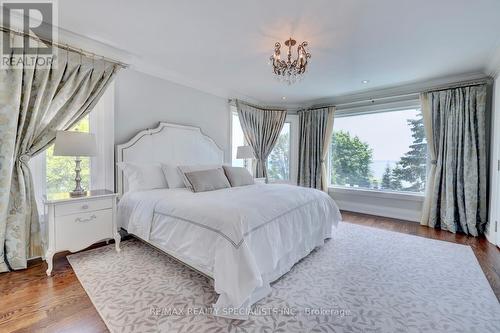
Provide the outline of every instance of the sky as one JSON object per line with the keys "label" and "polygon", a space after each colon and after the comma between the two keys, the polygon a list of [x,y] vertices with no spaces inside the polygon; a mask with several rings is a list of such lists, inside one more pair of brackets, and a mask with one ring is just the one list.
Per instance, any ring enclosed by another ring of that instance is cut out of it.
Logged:
{"label": "sky", "polygon": [[334,123],[334,131],[342,130],[350,132],[351,135],[357,135],[363,141],[368,143],[373,149],[373,161],[396,161],[407,152],[413,141],[410,128],[407,124],[407,119],[415,119],[420,112],[417,110],[414,109],[410,110],[405,110],[379,113],[339,118],[335,118]]}

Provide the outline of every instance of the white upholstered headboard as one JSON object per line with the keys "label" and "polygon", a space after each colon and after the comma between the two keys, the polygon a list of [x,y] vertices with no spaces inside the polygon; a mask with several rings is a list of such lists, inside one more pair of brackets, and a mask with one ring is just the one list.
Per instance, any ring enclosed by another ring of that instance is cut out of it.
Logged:
{"label": "white upholstered headboard", "polygon": [[[165,163],[175,165],[206,164],[222,164],[224,160],[224,154],[222,149],[217,145],[213,139],[202,133],[201,128],[189,126],[160,122],[157,128],[143,130],[138,133],[129,141],[116,146],[116,163],[123,162],[150,163]],[[115,170],[117,189],[118,193],[122,195],[126,192],[128,188],[122,172],[115,165]]]}

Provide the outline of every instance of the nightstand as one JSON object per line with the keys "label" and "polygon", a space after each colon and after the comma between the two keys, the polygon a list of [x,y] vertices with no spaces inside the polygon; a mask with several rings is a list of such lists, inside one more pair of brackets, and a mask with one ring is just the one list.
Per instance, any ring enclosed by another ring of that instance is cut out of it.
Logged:
{"label": "nightstand", "polygon": [[86,196],[71,198],[68,193],[64,193],[50,194],[44,197],[44,203],[46,211],[47,222],[46,235],[46,248],[45,259],[48,265],[47,274],[50,277],[53,266],[52,260],[55,253],[67,250],[73,252],[79,251],[99,241],[114,238],[116,251],[119,252],[120,236],[117,229],[116,220],[116,202],[117,194],[111,191],[105,190],[94,190],[89,192]]}

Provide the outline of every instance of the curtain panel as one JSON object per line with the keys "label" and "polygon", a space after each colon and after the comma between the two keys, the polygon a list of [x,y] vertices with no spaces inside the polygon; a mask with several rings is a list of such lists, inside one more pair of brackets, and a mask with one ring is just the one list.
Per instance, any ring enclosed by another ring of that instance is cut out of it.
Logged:
{"label": "curtain panel", "polygon": [[[50,68],[46,67],[1,69],[0,74],[0,208],[0,272],[27,267],[27,258],[42,255],[40,227],[30,170],[28,164],[31,157],[43,151],[54,141],[56,130],[67,130],[93,108],[118,70],[120,66],[103,60],[90,58],[71,51],[60,49]],[[19,46],[23,46],[23,37],[11,34],[10,38]]]}
{"label": "curtain panel", "polygon": [[487,84],[456,88],[433,92],[421,93],[421,102],[429,154],[431,162],[428,172],[425,198],[421,224],[454,232],[462,232],[475,236],[484,233],[487,225],[487,170],[488,162],[487,135],[488,131],[486,122],[487,116]]}
{"label": "curtain panel", "polygon": [[326,159],[327,161],[329,147],[332,139],[335,107],[328,107],[319,109],[299,111],[299,151],[298,174],[298,185],[313,188],[320,189],[326,192],[328,191],[328,180]]}
{"label": "curtain panel", "polygon": [[269,155],[274,147],[282,129],[284,124],[287,112],[286,110],[271,110],[254,107],[236,100],[236,105],[243,132],[246,140],[252,148],[256,159],[256,164],[254,176],[258,178],[265,177],[268,182],[267,163],[267,159]]}

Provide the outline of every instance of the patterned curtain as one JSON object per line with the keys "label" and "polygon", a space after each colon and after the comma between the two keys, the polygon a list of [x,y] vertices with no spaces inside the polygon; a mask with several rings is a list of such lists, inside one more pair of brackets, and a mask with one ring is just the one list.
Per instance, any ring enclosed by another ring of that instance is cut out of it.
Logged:
{"label": "patterned curtain", "polygon": [[258,108],[236,101],[236,105],[240,121],[245,138],[253,150],[256,158],[256,163],[255,178],[265,177],[268,181],[267,166],[267,158],[271,152],[275,145],[285,121],[287,110],[268,110]]}
{"label": "patterned curtain", "polygon": [[421,101],[429,153],[431,160],[431,165],[429,169],[425,200],[421,224],[450,231],[454,233],[458,231],[475,236],[484,233],[487,223],[487,167],[488,163],[486,114],[487,96],[487,84],[463,87],[421,94]]}
{"label": "patterned curtain", "polygon": [[299,111],[299,121],[300,125],[299,144],[298,185],[302,186],[320,189],[327,192],[328,188],[328,179],[326,161],[328,154],[328,148],[331,142],[333,131],[333,124],[335,107]]}
{"label": "patterned curtain", "polygon": [[[0,237],[0,272],[27,267],[27,258],[42,254],[40,229],[30,170],[27,164],[30,158],[43,150],[54,140],[56,130],[65,130],[69,128],[90,111],[98,101],[117,71],[119,66],[103,60],[89,58],[71,51],[59,49],[58,54],[50,67],[0,69]],[[10,38],[16,45],[23,45],[23,37],[11,34]]]}

